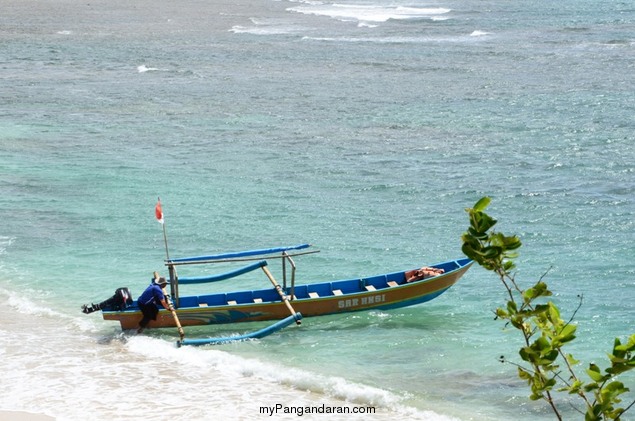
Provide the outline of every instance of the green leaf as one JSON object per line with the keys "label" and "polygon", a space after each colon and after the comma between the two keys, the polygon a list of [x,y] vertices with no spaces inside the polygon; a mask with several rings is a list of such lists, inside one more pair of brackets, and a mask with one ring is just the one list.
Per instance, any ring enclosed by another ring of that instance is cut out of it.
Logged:
{"label": "green leaf", "polygon": [[501,308],[497,308],[495,313],[497,317],[504,319],[506,319],[510,316],[509,315],[506,311]]}
{"label": "green leaf", "polygon": [[571,366],[579,364],[579,361],[574,358],[572,354],[567,354],[566,357],[566,359]]}
{"label": "green leaf", "polygon": [[530,381],[532,379],[532,375],[526,370],[522,368],[518,367],[518,375],[520,379],[526,380]]}
{"label": "green leaf", "polygon": [[497,223],[495,219],[484,213],[480,213],[473,214],[472,226],[477,232],[481,233],[485,233]]}
{"label": "green leaf", "polygon": [[529,288],[525,290],[522,295],[526,302],[527,302],[533,299],[536,295],[535,288]]}
{"label": "green leaf", "polygon": [[563,388],[563,391],[567,389],[570,394],[576,394],[580,392],[582,385],[583,387],[583,382],[580,380],[575,380],[571,385],[569,388]]}
{"label": "green leaf", "polygon": [[514,250],[520,248],[522,244],[520,239],[518,237],[514,235],[514,236],[504,238],[504,244],[506,249],[509,250]]}
{"label": "green leaf", "polygon": [[602,393],[604,397],[616,402],[620,400],[616,397],[629,391],[629,389],[625,387],[623,383],[619,381],[613,381],[608,384],[602,389]]}
{"label": "green leaf", "polygon": [[549,341],[544,337],[541,337],[536,340],[532,346],[532,348],[542,352],[546,350],[550,350],[551,349],[551,345]]}
{"label": "green leaf", "polygon": [[597,405],[594,407],[588,407],[588,409],[586,413],[585,414],[585,421],[600,421],[603,419],[595,412],[599,412],[596,410]]}
{"label": "green leaf", "polygon": [[472,227],[468,227],[468,234],[478,240],[483,241],[487,240],[488,236],[486,232],[477,231],[477,230]]}
{"label": "green leaf", "polygon": [[568,336],[573,335],[576,331],[577,330],[577,326],[573,324],[567,324],[562,330],[560,333],[561,336]]}
{"label": "green leaf", "polygon": [[491,202],[491,198],[487,197],[482,197],[484,198],[479,199],[476,204],[475,204],[473,209],[476,211],[483,211],[490,203]]}
{"label": "green leaf", "polygon": [[586,370],[588,375],[590,376],[592,380],[596,382],[600,382],[604,380],[604,376],[600,373],[600,370],[598,366],[594,364],[590,364],[588,369]]}
{"label": "green leaf", "polygon": [[548,310],[549,320],[555,325],[557,325],[559,321],[560,322],[561,322],[559,309],[554,304],[550,302],[549,305],[549,312]]}
{"label": "green leaf", "polygon": [[498,247],[490,246],[483,248],[483,250],[484,256],[489,259],[497,259],[502,253],[502,249]]}
{"label": "green leaf", "polygon": [[584,391],[586,392],[590,392],[599,389],[599,384],[595,382],[591,383],[589,383],[584,386]]}
{"label": "green leaf", "polygon": [[532,362],[533,358],[531,357],[536,357],[537,355],[538,354],[529,347],[524,347],[519,350],[519,354],[523,361]]}
{"label": "green leaf", "polygon": [[462,252],[469,258],[475,261],[481,265],[483,265],[483,260],[484,260],[481,254],[476,251],[470,244],[466,243],[464,243],[462,247]]}
{"label": "green leaf", "polygon": [[551,365],[557,358],[559,354],[557,350],[555,349],[554,349],[546,353],[545,352],[542,359],[541,357],[540,363],[544,365]]}
{"label": "green leaf", "polygon": [[557,341],[559,346],[575,339],[576,338],[575,333],[577,328],[578,327],[572,324],[568,324],[562,329],[554,341],[554,342]]}
{"label": "green leaf", "polygon": [[507,272],[508,272],[515,268],[515,264],[511,261],[505,261],[503,265],[503,269]]}
{"label": "green leaf", "polygon": [[507,309],[510,314],[514,314],[517,313],[517,305],[515,301],[513,301],[511,300],[507,302]]}
{"label": "green leaf", "polygon": [[538,296],[551,296],[552,294],[548,289],[547,284],[541,281],[538,281],[534,287]]}
{"label": "green leaf", "polygon": [[533,393],[530,395],[530,399],[534,401],[539,400],[543,398],[542,394],[537,393]]}
{"label": "green leaf", "polygon": [[550,306],[546,304],[539,304],[541,305],[536,305],[533,312],[536,316],[543,316],[545,320],[546,318],[545,314],[547,314],[550,310]]}
{"label": "green leaf", "polygon": [[620,374],[632,370],[630,369],[635,369],[635,364],[631,362],[625,364],[621,363],[613,363],[613,366],[608,368],[605,370],[607,373],[615,376]]}

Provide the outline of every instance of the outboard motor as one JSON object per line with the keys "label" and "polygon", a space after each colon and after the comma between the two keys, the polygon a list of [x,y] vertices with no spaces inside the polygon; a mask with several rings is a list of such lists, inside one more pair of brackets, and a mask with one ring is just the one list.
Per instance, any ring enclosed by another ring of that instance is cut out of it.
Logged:
{"label": "outboard motor", "polygon": [[106,300],[98,304],[83,305],[81,308],[83,313],[88,314],[94,312],[98,310],[115,311],[119,311],[123,310],[127,308],[133,303],[133,299],[131,293],[127,287],[123,287],[116,290],[114,295]]}

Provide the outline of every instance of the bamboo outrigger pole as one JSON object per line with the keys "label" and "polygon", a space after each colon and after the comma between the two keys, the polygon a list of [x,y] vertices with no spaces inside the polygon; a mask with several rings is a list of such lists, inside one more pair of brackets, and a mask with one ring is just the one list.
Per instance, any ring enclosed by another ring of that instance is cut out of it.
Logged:
{"label": "bamboo outrigger pole", "polygon": [[184,331],[181,325],[172,301],[169,296],[166,296],[166,298],[170,307],[170,310],[174,319],[178,332],[179,332],[180,340],[183,341],[185,336]]}
{"label": "bamboo outrigger pole", "polygon": [[289,310],[291,314],[295,319],[297,325],[301,325],[301,317],[297,317],[298,313],[293,308],[289,301],[289,299],[282,289],[266,266],[262,266],[262,269],[271,282],[285,304]]}
{"label": "bamboo outrigger pole", "polygon": [[[169,306],[169,310],[171,313],[173,317],[178,330],[181,341],[183,341],[185,335],[184,332],[177,315],[172,301],[169,295],[165,294],[165,290],[164,289],[164,294],[167,302]],[[159,280],[159,275],[156,271],[153,273],[155,281]]]}

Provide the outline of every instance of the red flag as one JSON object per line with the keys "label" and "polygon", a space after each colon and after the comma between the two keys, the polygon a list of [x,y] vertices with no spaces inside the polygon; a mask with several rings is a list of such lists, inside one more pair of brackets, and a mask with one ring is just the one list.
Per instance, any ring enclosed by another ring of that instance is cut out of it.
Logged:
{"label": "red flag", "polygon": [[161,204],[160,199],[159,199],[155,207],[155,216],[159,223],[163,224],[164,222],[162,208]]}

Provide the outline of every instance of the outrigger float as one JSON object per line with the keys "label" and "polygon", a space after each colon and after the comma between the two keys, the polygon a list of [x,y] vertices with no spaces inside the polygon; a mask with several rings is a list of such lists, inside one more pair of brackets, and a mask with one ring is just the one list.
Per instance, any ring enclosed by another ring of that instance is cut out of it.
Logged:
{"label": "outrigger float", "polygon": [[[298,285],[295,278],[296,266],[293,257],[320,252],[310,249],[309,243],[293,246],[271,248],[165,260],[169,275],[170,294],[175,311],[160,310],[156,320],[149,323],[148,328],[178,328],[181,338],[176,345],[193,345],[216,344],[267,336],[293,323],[300,324],[303,318],[369,310],[389,310],[419,304],[436,298],[457,282],[473,263],[469,258],[463,258],[429,266],[367,277]],[[208,283],[231,279],[258,269],[262,270],[274,288],[199,295],[181,296],[179,288],[184,285]],[[113,297],[99,304],[83,307],[93,311],[101,309],[104,319],[118,321],[124,330],[137,328],[142,315],[136,302],[126,288],[119,288]],[[278,322],[261,330],[243,335],[217,338],[185,339],[182,327],[273,320]],[[228,272],[196,277],[179,277],[176,270],[178,266],[222,263],[249,262],[243,266]],[[283,285],[278,284],[268,268],[268,259],[281,259],[282,265]]]}

